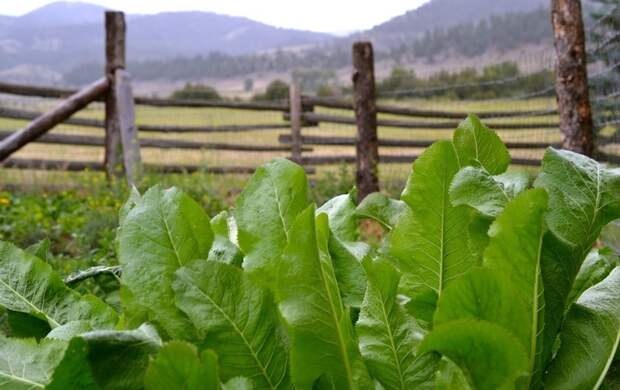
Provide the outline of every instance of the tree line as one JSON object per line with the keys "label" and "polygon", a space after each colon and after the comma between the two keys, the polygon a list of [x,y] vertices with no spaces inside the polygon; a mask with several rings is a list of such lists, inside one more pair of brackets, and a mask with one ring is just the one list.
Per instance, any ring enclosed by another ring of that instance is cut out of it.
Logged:
{"label": "tree line", "polygon": [[[215,52],[199,56],[129,62],[128,67],[134,77],[141,80],[195,80],[207,78],[228,78],[262,72],[288,73],[294,69],[309,69],[334,70],[349,66],[351,62],[351,52],[349,39],[342,39],[303,50],[278,50],[268,53],[236,56]],[[508,50],[526,44],[539,43],[551,37],[548,9],[541,8],[530,12],[510,13],[500,16],[493,16],[476,23],[462,24],[445,29],[430,31],[420,37],[406,37],[403,44],[382,45],[379,36],[375,50],[376,61],[392,60],[398,62],[417,57],[425,58],[432,61],[439,55],[446,55],[453,53],[469,56],[482,54],[489,49]],[[63,75],[66,82],[72,84],[85,84],[100,76],[102,65],[95,62],[80,65]]]}

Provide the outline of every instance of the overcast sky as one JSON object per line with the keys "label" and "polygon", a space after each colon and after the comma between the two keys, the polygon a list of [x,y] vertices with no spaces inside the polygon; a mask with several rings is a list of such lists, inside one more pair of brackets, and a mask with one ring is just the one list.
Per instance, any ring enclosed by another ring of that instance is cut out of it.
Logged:
{"label": "overcast sky", "polygon": [[[408,10],[416,8],[429,0],[315,0],[311,1],[289,0],[91,0],[85,1],[97,4],[131,13],[155,13],[164,11],[199,10],[246,17],[276,26],[326,32],[340,33],[366,29],[403,13]],[[54,0],[0,0],[0,14],[11,15],[21,15],[46,4],[54,2]]]}

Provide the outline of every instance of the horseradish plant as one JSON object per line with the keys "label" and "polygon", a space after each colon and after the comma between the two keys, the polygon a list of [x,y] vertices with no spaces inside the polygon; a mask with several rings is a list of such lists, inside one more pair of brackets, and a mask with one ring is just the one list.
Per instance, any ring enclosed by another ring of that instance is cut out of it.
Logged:
{"label": "horseradish plant", "polygon": [[[524,171],[508,171],[510,156],[498,136],[471,116],[458,127],[452,140],[436,142],[416,160],[400,201],[374,193],[356,206],[353,193],[338,196],[317,209],[310,200],[304,169],[286,160],[275,160],[258,169],[232,209],[209,219],[197,204],[177,189],[152,188],[141,196],[135,191],[120,213],[118,253],[122,274],[120,278],[120,310],[92,295],[81,295],[65,285],[59,276],[32,250],[23,251],[7,243],[0,244],[0,304],[6,308],[12,336],[0,336],[0,387],[14,389],[291,389],[500,389],[593,389],[613,380],[606,373],[618,371],[614,360],[620,335],[620,270],[616,255],[597,241],[603,227],[620,216],[620,172],[571,152],[548,149],[535,181]],[[386,229],[382,243],[374,247],[361,241],[358,220],[374,219]]]}

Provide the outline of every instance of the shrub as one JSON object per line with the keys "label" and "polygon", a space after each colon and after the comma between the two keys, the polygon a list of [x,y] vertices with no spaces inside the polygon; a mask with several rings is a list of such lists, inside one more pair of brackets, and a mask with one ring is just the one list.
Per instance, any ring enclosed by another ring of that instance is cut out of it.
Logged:
{"label": "shrub", "polygon": [[288,99],[289,95],[289,85],[282,80],[276,79],[270,83],[267,87],[265,93],[254,95],[254,100],[259,101],[273,101],[284,100]]}
{"label": "shrub", "polygon": [[[231,209],[210,219],[200,206],[180,190],[155,186],[143,194],[134,191],[120,213],[117,239],[120,268],[120,313],[92,295],[81,295],[66,286],[50,266],[36,257],[37,250],[23,251],[8,243],[0,243],[0,302],[9,312],[10,337],[0,336],[0,372],[6,385],[58,388],[202,388],[311,388],[366,389],[456,388],[460,389],[535,388],[598,388],[607,374],[619,372],[614,361],[620,335],[620,267],[616,254],[596,244],[602,228],[620,216],[620,173],[579,154],[549,148],[544,157],[541,171],[533,184],[528,172],[507,171],[511,158],[498,136],[471,116],[456,129],[452,140],[437,141],[416,160],[400,200],[376,192],[356,206],[353,192],[332,198],[317,209],[311,201],[304,169],[283,158],[259,167]],[[387,230],[383,242],[375,248],[360,240],[358,219],[374,219]],[[37,362],[36,369],[13,369],[31,364]]]}
{"label": "shrub", "polygon": [[199,84],[195,84],[187,83],[182,89],[172,92],[174,93],[170,96],[175,99],[190,100],[194,99],[213,100],[221,100],[221,96],[216,89],[210,86]]}

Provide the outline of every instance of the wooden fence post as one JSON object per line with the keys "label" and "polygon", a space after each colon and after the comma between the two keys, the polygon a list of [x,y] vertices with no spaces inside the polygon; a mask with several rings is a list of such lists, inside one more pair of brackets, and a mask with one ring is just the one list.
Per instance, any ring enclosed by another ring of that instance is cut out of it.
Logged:
{"label": "wooden fence post", "polygon": [[291,129],[291,159],[301,165],[302,144],[301,133],[302,119],[301,121],[302,109],[301,93],[299,85],[291,83],[289,90],[290,121]]}
{"label": "wooden fence post", "polygon": [[556,75],[556,86],[558,109],[560,116],[560,128],[562,135],[562,147],[591,157],[595,150],[592,114],[589,97],[587,74],[587,64],[584,27],[580,0],[552,0],[551,17],[554,31],[555,47],[557,56]]}
{"label": "wooden fence post", "polygon": [[105,72],[106,76],[109,81],[109,89],[106,97],[105,114],[105,152],[104,163],[106,172],[108,177],[117,176],[122,174],[122,150],[120,128],[120,118],[117,99],[117,88],[116,84],[115,71],[126,67],[125,56],[125,40],[126,28],[124,16],[123,12],[111,11],[105,11],[105,20],[106,40],[105,45],[106,59]]}
{"label": "wooden fence post", "polygon": [[378,172],[378,161],[377,110],[376,105],[373,50],[371,42],[356,42],[353,46],[353,100],[357,126],[356,149],[356,179],[358,202],[370,193],[379,191]]}
{"label": "wooden fence post", "polygon": [[141,173],[141,167],[140,146],[138,136],[138,131],[135,120],[134,98],[131,83],[131,79],[129,73],[123,69],[117,69],[115,72],[116,101],[117,105],[116,110],[118,114],[119,126],[120,130],[124,169],[128,183],[132,186],[136,184],[140,177]]}

